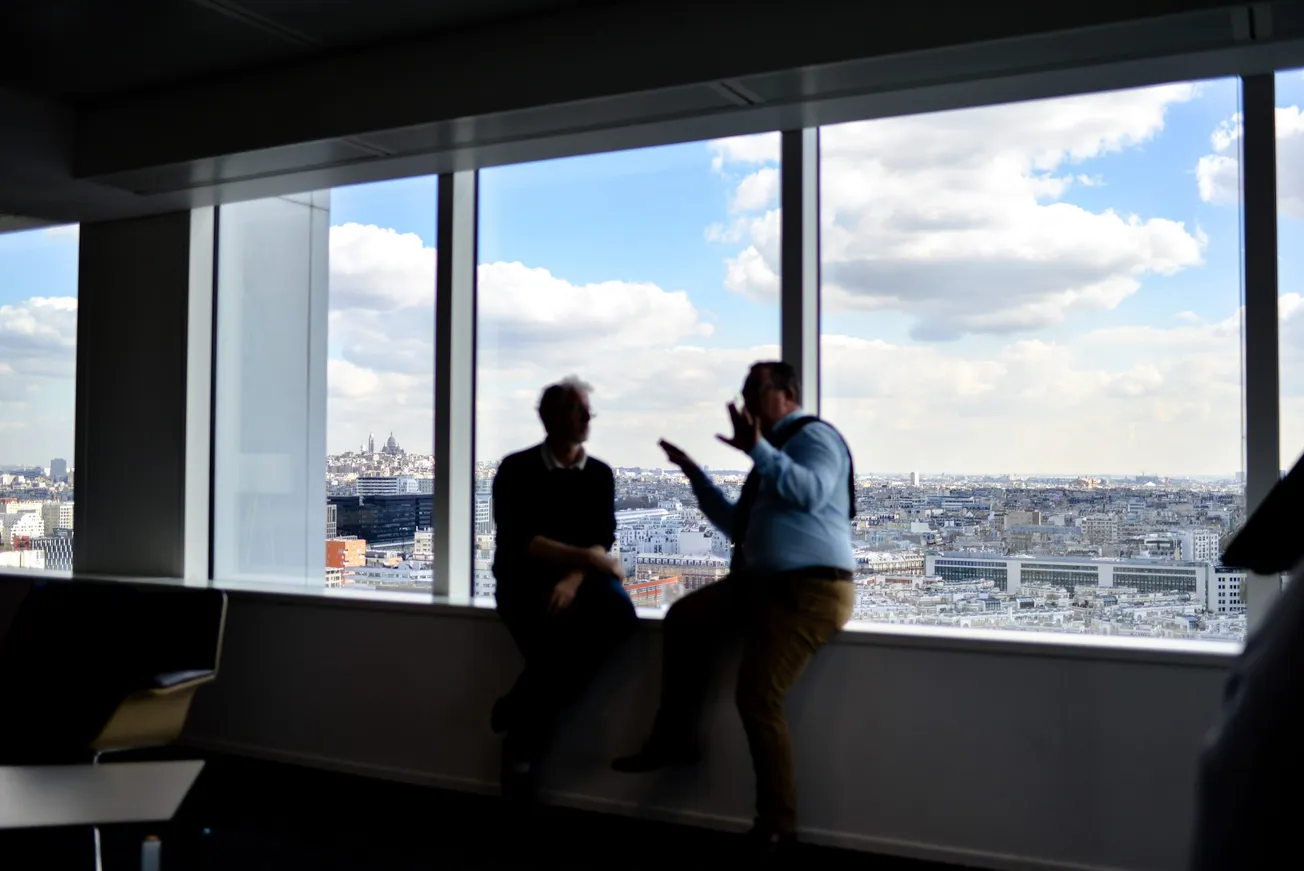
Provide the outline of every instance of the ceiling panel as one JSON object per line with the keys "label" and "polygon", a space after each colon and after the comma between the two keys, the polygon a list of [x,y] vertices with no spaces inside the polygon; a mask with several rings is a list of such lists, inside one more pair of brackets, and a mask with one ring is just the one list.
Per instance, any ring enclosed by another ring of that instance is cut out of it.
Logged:
{"label": "ceiling panel", "polygon": [[297,57],[306,49],[196,3],[165,0],[5,0],[0,3],[0,85],[57,98],[80,98]]}
{"label": "ceiling panel", "polygon": [[581,4],[582,0],[428,0],[422,3],[411,0],[266,0],[239,0],[239,6],[258,16],[332,46],[351,46],[415,36],[435,30],[494,20]]}

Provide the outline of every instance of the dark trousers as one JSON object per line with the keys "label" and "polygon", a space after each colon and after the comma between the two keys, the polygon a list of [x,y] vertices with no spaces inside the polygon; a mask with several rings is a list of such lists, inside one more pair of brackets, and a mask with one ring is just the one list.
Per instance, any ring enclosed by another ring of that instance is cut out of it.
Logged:
{"label": "dark trousers", "polygon": [[742,632],[743,656],[736,688],[736,704],[748,739],[757,785],[757,824],[779,834],[794,834],[797,823],[795,773],[789,728],[785,711],[785,697],[820,649],[851,617],[856,596],[852,583],[787,575],[780,578],[730,576],[681,598],[670,609],[663,624],[663,694],[652,741],[681,746],[694,746],[700,739],[700,714],[710,675],[708,665],[722,642]]}
{"label": "dark trousers", "polygon": [[536,762],[547,749],[557,717],[562,709],[578,698],[614,650],[630,635],[638,623],[634,608],[619,579],[591,577],[582,582],[570,606],[557,614],[548,613],[548,598],[552,590],[532,591],[527,597],[514,592],[498,595],[498,611],[525,659],[525,667],[502,702],[508,717],[507,755],[517,761]]}

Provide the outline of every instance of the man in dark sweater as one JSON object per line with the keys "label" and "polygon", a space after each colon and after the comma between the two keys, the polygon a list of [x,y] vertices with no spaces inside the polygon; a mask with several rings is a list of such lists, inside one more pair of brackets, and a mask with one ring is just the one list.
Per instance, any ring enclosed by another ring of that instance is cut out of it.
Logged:
{"label": "man in dark sweater", "polygon": [[621,563],[608,553],[615,540],[614,481],[611,467],[584,452],[591,417],[587,385],[573,378],[545,388],[538,408],[547,436],[543,443],[504,458],[492,486],[497,539],[494,567],[498,611],[525,659],[525,668],[510,691],[493,706],[493,730],[506,733],[503,750],[503,791],[507,797],[527,801],[533,796],[537,763],[546,749],[557,713],[581,693],[611,652],[635,627],[637,617],[624,587]]}

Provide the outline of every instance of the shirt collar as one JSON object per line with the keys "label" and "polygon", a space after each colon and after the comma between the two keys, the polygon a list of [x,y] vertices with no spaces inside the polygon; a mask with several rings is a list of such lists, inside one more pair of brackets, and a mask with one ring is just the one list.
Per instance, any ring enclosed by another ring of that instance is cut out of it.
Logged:
{"label": "shirt collar", "polygon": [[561,465],[548,447],[545,441],[540,447],[545,467],[548,471],[565,470],[570,470],[583,471],[587,461],[587,455],[582,446],[578,457],[572,465],[566,466]]}
{"label": "shirt collar", "polygon": [[802,407],[798,407],[775,423],[771,430],[771,432],[776,434],[796,420],[806,415]]}

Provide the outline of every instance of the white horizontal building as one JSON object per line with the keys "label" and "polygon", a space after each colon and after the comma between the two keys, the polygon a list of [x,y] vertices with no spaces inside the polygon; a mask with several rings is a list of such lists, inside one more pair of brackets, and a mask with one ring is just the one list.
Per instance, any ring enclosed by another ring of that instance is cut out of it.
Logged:
{"label": "white horizontal building", "polygon": [[925,560],[925,574],[951,582],[993,581],[998,589],[1008,593],[1018,593],[1025,584],[1048,584],[1067,588],[1088,587],[1130,589],[1142,593],[1176,592],[1189,594],[1195,602],[1211,612],[1233,613],[1230,600],[1226,595],[1220,600],[1216,593],[1228,594],[1233,583],[1236,589],[1238,607],[1240,584],[1245,575],[1207,561],[1098,559],[1042,556],[992,556],[976,554],[929,554]]}

